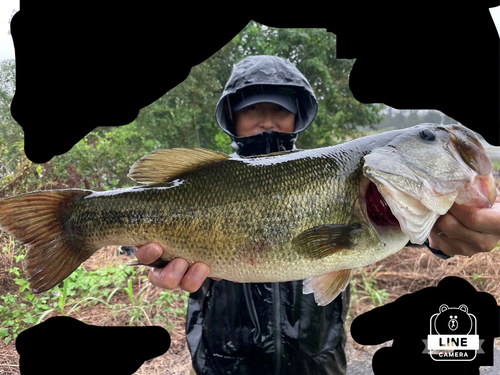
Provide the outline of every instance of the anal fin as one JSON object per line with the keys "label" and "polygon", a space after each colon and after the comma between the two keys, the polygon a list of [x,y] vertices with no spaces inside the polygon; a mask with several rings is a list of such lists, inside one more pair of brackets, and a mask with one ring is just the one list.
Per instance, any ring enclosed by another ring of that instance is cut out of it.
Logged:
{"label": "anal fin", "polygon": [[356,269],[346,269],[348,270],[337,271],[327,274],[313,277],[304,280],[303,289],[303,293],[306,294],[314,293],[316,303],[320,306],[325,306],[330,303],[346,288],[350,281],[355,270]]}

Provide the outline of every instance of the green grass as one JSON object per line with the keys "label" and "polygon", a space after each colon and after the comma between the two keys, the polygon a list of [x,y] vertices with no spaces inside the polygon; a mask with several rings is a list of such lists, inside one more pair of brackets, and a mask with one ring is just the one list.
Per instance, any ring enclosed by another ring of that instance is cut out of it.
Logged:
{"label": "green grass", "polygon": [[368,274],[365,268],[361,268],[358,270],[361,277],[361,282],[355,281],[350,283],[352,287],[351,291],[353,295],[357,295],[357,300],[358,302],[364,299],[369,299],[373,308],[383,305],[387,299],[391,295],[384,289],[378,289],[375,277],[378,272],[383,266],[378,266],[372,273]]}
{"label": "green grass", "polygon": [[[7,344],[16,338],[20,332],[41,322],[50,314],[67,316],[77,313],[81,313],[83,309],[89,309],[99,304],[105,307],[109,316],[120,323],[131,325],[142,325],[163,324],[167,330],[171,330],[174,324],[170,322],[172,315],[185,316],[187,309],[187,300],[189,293],[174,293],[166,289],[149,300],[147,296],[149,289],[155,287],[147,283],[146,268],[117,265],[109,265],[94,271],[88,271],[81,266],[74,272],[59,286],[38,295],[33,294],[27,281],[23,276],[22,263],[26,255],[26,248],[19,248],[9,237],[3,245],[2,252],[3,263],[10,258],[9,276],[18,288],[15,292],[11,290],[0,297],[0,338]],[[185,308],[172,307],[179,298],[183,303],[179,304]],[[140,278],[143,282],[140,290],[137,285]]]}
{"label": "green grass", "polygon": [[350,281],[351,289],[351,296],[349,313],[347,319],[349,323],[354,319],[353,312],[357,311],[360,303],[364,300],[369,300],[369,310],[384,305],[390,296],[390,294],[384,289],[379,288],[377,284],[376,275],[383,266],[378,266],[372,273],[368,272],[364,267],[357,270],[358,274]]}

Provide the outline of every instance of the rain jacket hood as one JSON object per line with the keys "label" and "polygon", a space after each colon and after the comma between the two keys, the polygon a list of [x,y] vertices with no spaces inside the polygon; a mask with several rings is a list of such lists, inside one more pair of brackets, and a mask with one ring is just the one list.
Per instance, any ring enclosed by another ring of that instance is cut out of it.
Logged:
{"label": "rain jacket hood", "polygon": [[[221,129],[229,135],[233,141],[232,146],[237,155],[246,156],[293,149],[298,134],[306,129],[316,117],[318,110],[318,103],[309,82],[297,68],[289,61],[276,56],[259,55],[247,57],[235,65],[221,97],[216,107],[216,119]],[[293,98],[297,106],[297,112],[294,132],[285,134],[273,131],[266,132],[250,137],[238,137],[235,133],[235,128],[232,120],[234,115],[232,107],[237,100],[237,96],[249,89],[258,90],[259,86],[274,87],[293,92]]]}

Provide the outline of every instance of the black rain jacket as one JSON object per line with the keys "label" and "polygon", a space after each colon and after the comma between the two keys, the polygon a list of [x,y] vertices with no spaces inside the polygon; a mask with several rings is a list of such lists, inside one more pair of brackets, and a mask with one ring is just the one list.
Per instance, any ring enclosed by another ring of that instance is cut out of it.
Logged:
{"label": "black rain jacket", "polygon": [[[217,281],[207,278],[202,287],[190,295],[186,326],[187,342],[192,356],[193,366],[198,375],[207,374],[236,374],[240,375],[253,374],[261,375],[274,374],[301,375],[346,374],[346,358],[344,350],[346,340],[345,321],[349,305],[349,287],[327,306],[319,306],[315,303],[313,294],[302,294],[303,280],[280,283],[236,283],[225,280]],[[232,145],[237,156],[248,156],[255,154],[289,150],[293,149],[298,134],[310,125],[317,113],[317,103],[310,85],[294,65],[283,59],[270,56],[251,56],[241,61],[234,69],[216,109],[216,117],[220,127],[234,140]],[[242,138],[235,136],[231,121],[230,105],[231,97],[247,87],[260,84],[288,86],[296,90],[299,107],[294,134],[267,132],[257,136]]]}

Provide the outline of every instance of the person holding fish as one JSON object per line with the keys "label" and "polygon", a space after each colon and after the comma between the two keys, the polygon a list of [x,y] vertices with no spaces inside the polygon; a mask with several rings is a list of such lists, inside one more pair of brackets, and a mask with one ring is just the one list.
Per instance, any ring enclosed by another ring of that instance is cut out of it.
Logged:
{"label": "person holding fish", "polygon": [[[178,286],[190,293],[186,329],[187,339],[193,362],[192,373],[203,374],[271,373],[302,374],[346,374],[345,344],[346,336],[344,325],[349,304],[349,284],[331,303],[324,306],[316,305],[314,294],[303,294],[303,280],[278,283],[236,283],[225,280],[207,278],[211,267],[201,261],[190,265],[180,257],[170,261],[164,268],[154,267],[149,274],[150,283],[162,288],[173,289]],[[243,158],[271,153],[295,150],[295,142],[299,133],[307,129],[316,116],[318,103],[306,78],[289,61],[273,56],[252,56],[244,59],[235,66],[216,109],[216,117],[220,126],[231,138],[235,157]],[[472,206],[455,204],[436,221],[425,244],[437,255],[442,258],[458,255],[471,256],[478,252],[492,251],[500,239],[500,202],[498,196],[491,208],[479,208]],[[155,242],[138,247],[136,255],[141,264],[151,264],[161,256],[163,248]]]}
{"label": "person holding fish", "polygon": [[289,61],[273,56],[250,56],[236,64],[215,111],[220,127],[232,138],[233,156],[205,149],[169,149],[153,151],[132,165],[128,177],[143,185],[101,192],[81,189],[67,189],[32,192],[0,200],[0,227],[28,247],[25,263],[25,276],[33,293],[41,293],[58,285],[98,250],[109,245],[138,246],[137,260],[128,264],[153,266],[148,279],[156,286],[172,289],[178,286],[190,292],[186,333],[195,373],[202,374],[346,374],[344,325],[349,303],[349,283],[354,271],[394,254],[410,244],[426,244],[437,256],[471,255],[493,249],[500,239],[500,199],[492,175],[492,163],[474,132],[461,125],[425,124],[355,139],[339,145],[309,150],[295,150],[295,140],[315,119],[319,105],[308,81]]}

